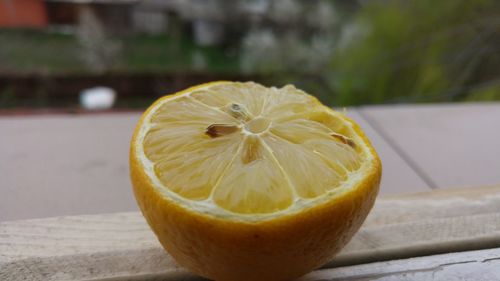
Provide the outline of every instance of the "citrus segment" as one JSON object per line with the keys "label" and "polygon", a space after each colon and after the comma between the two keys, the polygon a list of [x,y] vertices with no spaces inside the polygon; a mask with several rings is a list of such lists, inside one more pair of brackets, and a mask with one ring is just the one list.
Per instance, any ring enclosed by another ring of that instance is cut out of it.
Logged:
{"label": "citrus segment", "polygon": [[267,88],[257,84],[239,84],[235,83],[233,84],[227,84],[215,85],[207,89],[196,91],[191,94],[191,97],[204,103],[210,106],[224,109],[226,106],[236,104],[244,105],[248,112],[252,116],[257,116],[261,114],[264,105],[266,101],[266,96]]}
{"label": "citrus segment", "polygon": [[214,195],[214,201],[220,206],[230,211],[243,214],[262,213],[269,213],[282,210],[291,205],[293,200],[292,187],[289,185],[285,176],[269,151],[264,147],[262,142],[258,137],[250,135],[246,137],[240,153],[234,160],[215,188]]}
{"label": "citrus segment", "polygon": [[285,141],[282,139],[270,135],[263,138],[275,154],[276,158],[292,183],[297,195],[302,198],[314,198],[323,194],[329,190],[339,186],[343,177],[329,164],[312,150],[299,144]]}
{"label": "citrus segment", "polygon": [[274,118],[276,120],[287,118],[293,118],[307,112],[309,112],[320,106],[319,102],[314,98],[290,85],[289,85],[279,89],[275,88],[267,89],[267,93],[262,115]]}
{"label": "citrus segment", "polygon": [[164,186],[184,197],[195,200],[202,200],[208,198],[213,187],[231,158],[236,151],[242,136],[236,134],[218,138],[212,138],[206,135],[207,123],[219,122],[225,122],[229,124],[235,120],[226,114],[212,109],[208,109],[204,106],[194,102],[186,96],[163,105],[151,118],[151,128],[145,137],[144,144],[145,155],[153,162],[156,174]]}

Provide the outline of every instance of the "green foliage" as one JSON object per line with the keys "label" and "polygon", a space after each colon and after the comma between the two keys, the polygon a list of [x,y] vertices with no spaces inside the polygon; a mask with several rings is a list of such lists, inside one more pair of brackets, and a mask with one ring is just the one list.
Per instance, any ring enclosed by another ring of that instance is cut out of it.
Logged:
{"label": "green foliage", "polygon": [[[348,41],[341,43],[333,56],[328,72],[330,89],[336,94],[332,98],[338,103],[345,105],[369,103],[448,101],[462,100],[468,94],[468,88],[480,82],[484,78],[476,76],[483,70],[482,62],[491,58],[492,53],[500,51],[497,37],[500,29],[498,6],[495,1],[479,1],[457,0],[442,1],[420,0],[410,1],[372,1],[361,9],[351,24],[353,36],[343,39]],[[500,75],[500,68],[485,70],[494,76]]]}
{"label": "green foliage", "polygon": [[500,81],[496,81],[496,83],[492,83],[492,85],[488,85],[477,89],[472,90],[468,96],[467,95],[466,101],[483,101],[500,100]]}
{"label": "green foliage", "polygon": [[5,87],[4,89],[0,90],[0,108],[6,108],[13,107],[17,106],[17,102],[16,97],[14,93],[14,90],[10,87]]}
{"label": "green foliage", "polygon": [[[195,45],[187,36],[174,40],[166,35],[153,35],[133,34],[133,35],[111,38],[116,42],[120,43],[121,49],[114,63],[107,71],[147,73],[162,72],[177,72],[199,70],[215,72],[227,72],[234,73],[238,68],[238,57],[227,53],[223,49],[215,47],[203,47]],[[80,54],[81,48],[76,37],[71,34],[66,35],[62,34],[31,30],[22,31],[18,30],[0,30],[0,72],[25,73],[63,74],[70,73],[93,73],[93,69],[88,67],[82,59]],[[193,56],[196,52],[202,57],[204,64],[202,70],[193,66]]]}
{"label": "green foliage", "polygon": [[48,72],[74,72],[84,69],[84,65],[78,58],[78,44],[73,35],[53,34],[48,34],[43,32],[31,30],[0,30],[0,71],[12,72],[16,73],[29,72],[47,73]]}

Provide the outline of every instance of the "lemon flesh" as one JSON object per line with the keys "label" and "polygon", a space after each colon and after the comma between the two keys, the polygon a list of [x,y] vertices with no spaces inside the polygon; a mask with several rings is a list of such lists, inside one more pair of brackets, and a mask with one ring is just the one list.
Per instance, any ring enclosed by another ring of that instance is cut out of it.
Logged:
{"label": "lemon flesh", "polygon": [[268,214],[285,211],[302,202],[311,202],[341,187],[360,170],[363,160],[362,150],[357,146],[358,137],[352,128],[342,119],[334,114],[313,97],[291,86],[280,88],[267,88],[255,83],[220,83],[179,95],[165,101],[148,118],[149,126],[142,145],[145,156],[152,165],[155,176],[164,188],[174,193],[194,207],[207,205],[235,214]]}

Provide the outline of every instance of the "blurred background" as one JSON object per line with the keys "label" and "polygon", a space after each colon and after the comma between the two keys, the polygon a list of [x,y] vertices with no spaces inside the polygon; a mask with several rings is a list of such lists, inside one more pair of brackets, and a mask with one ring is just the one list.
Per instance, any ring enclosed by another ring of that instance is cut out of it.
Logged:
{"label": "blurred background", "polygon": [[374,104],[487,101],[500,99],[500,2],[493,0],[452,0],[442,1],[420,0],[274,0],[22,0],[0,0],[0,110],[37,109],[71,110],[116,108],[121,109],[143,108],[160,96],[206,81],[225,79],[232,80],[253,80],[269,85],[282,85],[292,83],[316,96],[329,105],[344,106]]}

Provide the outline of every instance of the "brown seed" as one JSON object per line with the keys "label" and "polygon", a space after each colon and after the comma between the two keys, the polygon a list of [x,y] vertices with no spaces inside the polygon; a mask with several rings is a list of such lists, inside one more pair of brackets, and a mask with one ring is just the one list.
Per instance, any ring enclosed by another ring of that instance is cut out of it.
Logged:
{"label": "brown seed", "polygon": [[344,136],[340,134],[335,133],[331,133],[331,136],[343,143],[348,145],[353,148],[357,147],[353,140]]}
{"label": "brown seed", "polygon": [[252,116],[251,115],[244,106],[234,103],[230,104],[228,104],[224,110],[225,111],[235,118],[242,121],[246,121],[250,120]]}
{"label": "brown seed", "polygon": [[238,127],[234,125],[228,124],[213,124],[209,126],[208,126],[205,133],[209,136],[213,138],[230,134],[236,132],[238,129]]}

